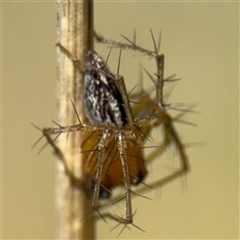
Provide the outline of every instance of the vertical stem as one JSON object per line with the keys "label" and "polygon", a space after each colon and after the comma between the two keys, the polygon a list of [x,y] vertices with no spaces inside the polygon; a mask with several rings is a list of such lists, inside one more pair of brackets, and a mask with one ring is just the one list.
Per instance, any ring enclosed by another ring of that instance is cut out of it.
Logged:
{"label": "vertical stem", "polygon": [[[63,154],[63,158],[57,160],[56,189],[57,222],[57,239],[92,239],[91,215],[89,214],[91,210],[90,183],[84,172],[84,161],[80,152],[81,139],[80,138],[81,134],[77,133],[70,133],[67,140],[65,136],[60,137],[58,143]],[[57,41],[63,45],[75,58],[83,60],[85,50],[93,48],[93,5],[92,0],[73,0],[69,1],[57,0],[57,31],[58,37]],[[74,68],[73,63],[68,59],[64,53],[57,49],[58,58],[57,65],[57,94],[58,122],[64,126],[76,123],[77,119],[72,106],[70,99],[74,102],[78,113],[81,119],[84,120],[83,95],[83,74],[78,69]]]}

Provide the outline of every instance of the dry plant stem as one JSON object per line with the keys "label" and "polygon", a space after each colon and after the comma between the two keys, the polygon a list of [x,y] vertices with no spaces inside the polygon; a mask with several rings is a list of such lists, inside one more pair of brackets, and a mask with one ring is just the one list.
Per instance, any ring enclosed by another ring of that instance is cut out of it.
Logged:
{"label": "dry plant stem", "polygon": [[[62,135],[58,141],[58,146],[61,152],[57,161],[56,188],[57,225],[57,239],[93,239],[92,232],[91,216],[89,213],[91,210],[90,183],[83,170],[83,160],[80,153],[81,135],[77,132],[73,132],[69,134],[67,141]],[[84,51],[87,49],[92,49],[93,15],[93,4],[91,0],[77,0],[67,1],[57,0],[57,7],[58,15],[57,17],[58,37],[57,41],[66,47],[78,59],[84,60]],[[78,113],[84,122],[83,93],[83,79],[82,74],[79,70],[75,68],[71,60],[62,52],[57,48],[58,57],[57,82],[57,94],[58,122],[64,126],[72,125],[77,123],[77,119],[71,103],[70,98],[74,102]]]}

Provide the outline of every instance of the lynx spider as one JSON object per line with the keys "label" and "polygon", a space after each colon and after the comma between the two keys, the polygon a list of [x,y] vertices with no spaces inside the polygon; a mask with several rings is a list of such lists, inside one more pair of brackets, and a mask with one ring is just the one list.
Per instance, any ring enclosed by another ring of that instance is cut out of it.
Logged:
{"label": "lynx spider", "polygon": [[[79,131],[84,129],[90,132],[89,138],[95,133],[99,134],[101,137],[95,141],[93,152],[83,151],[87,158],[86,165],[86,171],[95,181],[92,202],[92,209],[98,211],[99,207],[99,199],[101,187],[109,191],[117,185],[123,183],[125,189],[126,209],[125,218],[117,217],[113,218],[125,225],[119,234],[120,235],[126,226],[130,224],[144,231],[133,223],[133,216],[131,198],[131,185],[137,185],[143,180],[147,173],[142,151],[146,140],[154,128],[161,126],[163,127],[165,139],[163,145],[154,150],[149,157],[148,162],[158,156],[172,143],[176,148],[180,156],[181,164],[181,168],[172,174],[152,184],[153,187],[163,185],[168,182],[173,180],[189,171],[188,161],[184,146],[173,124],[174,122],[183,121],[179,119],[188,111],[183,111],[174,118],[170,116],[166,110],[167,106],[163,101],[163,90],[164,82],[177,81],[172,76],[164,80],[164,54],[159,54],[160,44],[160,39],[157,45],[151,30],[151,34],[154,45],[154,51],[148,50],[137,45],[136,43],[123,36],[127,43],[122,43],[107,39],[96,33],[95,38],[100,42],[108,44],[117,47],[126,48],[146,54],[148,56],[155,58],[157,66],[157,72],[153,77],[146,71],[148,75],[154,83],[156,90],[156,95],[154,100],[147,91],[140,89],[137,93],[131,94],[131,98],[140,103],[130,106],[129,99],[126,89],[123,76],[112,74],[105,65],[101,68],[81,62],[72,56],[71,53],[60,44],[56,44],[72,61],[79,70],[92,71],[100,75],[105,75],[109,79],[113,80],[122,99],[118,106],[123,105],[126,119],[126,124],[113,124],[89,123],[82,123],[73,104],[74,109],[80,123],[68,126],[62,126],[56,123],[59,126],[55,128],[44,128],[42,131],[48,142],[55,148],[54,141],[49,136],[53,134],[58,134],[57,138],[61,133]],[[124,198],[115,197],[112,201],[118,201]],[[144,192],[147,187],[141,189],[138,194]],[[120,174],[115,171],[120,168],[122,169]],[[96,150],[98,154],[96,157]]]}

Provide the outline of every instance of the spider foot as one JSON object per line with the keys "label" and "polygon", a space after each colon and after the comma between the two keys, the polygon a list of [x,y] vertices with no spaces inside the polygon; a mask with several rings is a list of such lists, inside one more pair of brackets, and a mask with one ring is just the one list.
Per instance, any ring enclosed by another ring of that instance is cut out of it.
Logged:
{"label": "spider foot", "polygon": [[[126,218],[123,218],[119,216],[115,215],[115,217],[114,217],[117,222],[118,220],[118,224],[109,231],[112,231],[122,224],[124,225],[120,232],[119,233],[117,237],[119,237],[121,235],[125,228],[129,226],[130,225],[131,225],[143,232],[145,232],[144,230],[133,223],[133,216],[130,217],[125,219]],[[132,215],[135,215],[136,211],[135,213]]]}

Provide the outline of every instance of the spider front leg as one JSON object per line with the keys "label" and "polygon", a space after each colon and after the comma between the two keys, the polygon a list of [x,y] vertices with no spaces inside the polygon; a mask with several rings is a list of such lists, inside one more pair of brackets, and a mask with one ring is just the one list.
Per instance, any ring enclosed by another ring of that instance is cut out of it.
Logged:
{"label": "spider front leg", "polygon": [[99,206],[98,203],[99,201],[100,189],[103,178],[103,171],[104,163],[106,159],[108,148],[111,139],[112,131],[109,129],[105,129],[103,132],[97,148],[98,152],[97,168],[95,178],[95,184],[92,201],[92,208],[97,210]]}
{"label": "spider front leg", "polygon": [[118,143],[119,156],[121,161],[123,174],[123,180],[125,189],[126,207],[126,217],[124,221],[125,224],[131,224],[133,221],[132,209],[131,200],[131,192],[129,176],[129,171],[127,161],[126,151],[127,149],[126,141],[124,138],[124,133],[121,131],[119,131],[116,136]]}
{"label": "spider front leg", "polygon": [[135,141],[136,143],[137,137],[131,130],[127,130],[123,131],[118,131],[116,134],[116,139],[118,143],[118,147],[119,155],[121,161],[122,167],[123,176],[123,180],[125,191],[126,209],[125,218],[116,217],[119,222],[119,224],[124,224],[124,226],[118,235],[119,237],[128,224],[130,224],[134,226],[140,230],[144,232],[144,230],[143,230],[133,223],[133,218],[134,214],[132,212],[132,206],[131,195],[132,191],[131,188],[130,173],[129,164],[129,160],[127,155],[129,151],[128,146],[126,141],[129,140]]}

